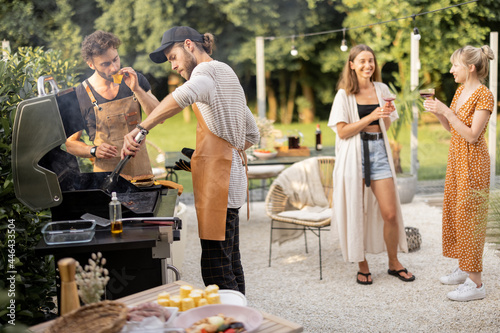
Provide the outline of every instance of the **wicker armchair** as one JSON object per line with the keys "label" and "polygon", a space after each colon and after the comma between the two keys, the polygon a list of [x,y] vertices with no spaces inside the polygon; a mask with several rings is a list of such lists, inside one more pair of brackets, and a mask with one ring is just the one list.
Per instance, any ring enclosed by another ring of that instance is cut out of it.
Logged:
{"label": "wicker armchair", "polygon": [[[305,243],[305,250],[308,254],[306,231],[308,230],[318,237],[319,251],[320,277],[320,281],[322,278],[321,236],[321,231],[327,231],[330,229],[323,229],[331,225],[331,215],[327,218],[322,219],[318,221],[314,221],[280,216],[278,214],[286,211],[291,208],[287,196],[281,187],[273,182],[266,198],[265,207],[267,215],[271,218],[270,243],[269,250],[269,266],[271,266],[271,260],[273,236],[273,230],[277,229],[288,230],[296,230],[298,226],[303,230]],[[333,180],[333,170],[335,161],[335,157],[313,157],[319,164],[320,177],[326,197],[332,208]],[[283,222],[292,225],[289,227],[279,227],[275,226],[275,222]],[[288,169],[282,172],[286,173]]]}

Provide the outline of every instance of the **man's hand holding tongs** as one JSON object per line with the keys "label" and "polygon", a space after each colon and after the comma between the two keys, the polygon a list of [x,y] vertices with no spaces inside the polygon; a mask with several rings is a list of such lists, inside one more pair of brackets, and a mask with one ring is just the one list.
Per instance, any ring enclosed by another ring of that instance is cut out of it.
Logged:
{"label": "man's hand holding tongs", "polygon": [[121,151],[121,157],[122,159],[129,155],[135,156],[140,149],[141,145],[144,141],[144,137],[150,132],[140,127],[142,126],[138,125],[131,132],[124,136],[124,140],[123,147]]}

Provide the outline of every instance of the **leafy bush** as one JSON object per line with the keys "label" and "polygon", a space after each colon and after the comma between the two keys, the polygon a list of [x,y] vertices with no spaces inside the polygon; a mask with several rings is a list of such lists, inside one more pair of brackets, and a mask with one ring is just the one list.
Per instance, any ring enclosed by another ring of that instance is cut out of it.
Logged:
{"label": "leafy bush", "polygon": [[[31,211],[17,200],[15,196],[12,174],[11,161],[12,127],[16,108],[20,101],[37,96],[36,81],[39,76],[51,74],[62,89],[75,85],[77,81],[75,70],[76,62],[70,62],[63,59],[60,51],[49,50],[45,52],[41,47],[35,48],[20,48],[17,53],[9,54],[0,61],[0,182],[0,238],[0,289],[10,289],[10,282],[6,279],[12,275],[7,271],[16,271],[15,278],[15,322],[18,329],[21,322],[28,325],[32,325],[48,319],[55,306],[53,299],[55,295],[55,273],[52,257],[43,258],[35,255],[34,249],[41,238],[41,228],[44,222],[50,218],[48,211],[36,212]],[[11,297],[5,297],[5,291],[0,294],[0,330],[8,326],[9,319],[7,305]],[[9,235],[15,234],[15,246],[10,237],[10,248],[14,249],[16,253],[9,253]]]}

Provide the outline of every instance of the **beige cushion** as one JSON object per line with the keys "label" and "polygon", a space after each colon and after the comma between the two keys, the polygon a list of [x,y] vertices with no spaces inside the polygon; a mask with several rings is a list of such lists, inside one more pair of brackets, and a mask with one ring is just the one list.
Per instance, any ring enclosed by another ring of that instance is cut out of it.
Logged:
{"label": "beige cushion", "polygon": [[286,211],[276,214],[281,217],[290,218],[296,219],[304,221],[314,221],[312,222],[321,221],[332,217],[332,208],[306,206],[300,210],[294,210]]}

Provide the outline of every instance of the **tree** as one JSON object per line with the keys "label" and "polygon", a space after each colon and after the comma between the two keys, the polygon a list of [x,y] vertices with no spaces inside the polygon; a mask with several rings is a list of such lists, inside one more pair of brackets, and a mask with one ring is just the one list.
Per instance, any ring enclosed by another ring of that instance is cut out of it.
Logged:
{"label": "tree", "polygon": [[[20,47],[27,46],[43,46],[47,49],[53,49],[62,50],[64,58],[71,61],[80,60],[79,51],[82,38],[80,30],[77,24],[72,21],[75,15],[72,5],[67,0],[12,0],[0,2],[0,26],[2,26],[0,33],[0,39],[10,41],[10,46],[12,50],[16,50]],[[79,64],[83,66],[83,60]]]}
{"label": "tree", "polygon": [[[399,110],[401,121],[391,126],[394,140],[391,144],[396,165],[398,165],[400,153],[402,146],[397,140],[403,124],[410,119],[411,108],[403,106],[409,103],[408,97],[414,96],[410,91],[410,66],[411,34],[414,26],[418,27],[421,36],[419,53],[421,66],[419,82],[423,85],[431,85],[436,88],[437,97],[444,101],[451,102],[456,86],[448,72],[450,68],[450,56],[457,49],[468,44],[478,46],[487,43],[490,28],[484,25],[484,19],[492,19],[500,13],[500,5],[487,0],[488,4],[473,3],[436,12],[402,20],[360,29],[353,29],[348,32],[350,45],[367,44],[374,50],[379,65],[382,70],[384,82],[394,84],[399,92],[397,102],[402,106]],[[438,2],[430,0],[397,1],[387,0],[377,0],[372,2],[372,7],[368,10],[362,0],[346,0],[338,9],[347,13],[344,24],[347,28],[359,26],[359,22],[374,22],[388,21],[395,18],[408,17],[412,15],[436,10],[463,2],[456,0],[446,0]]]}

